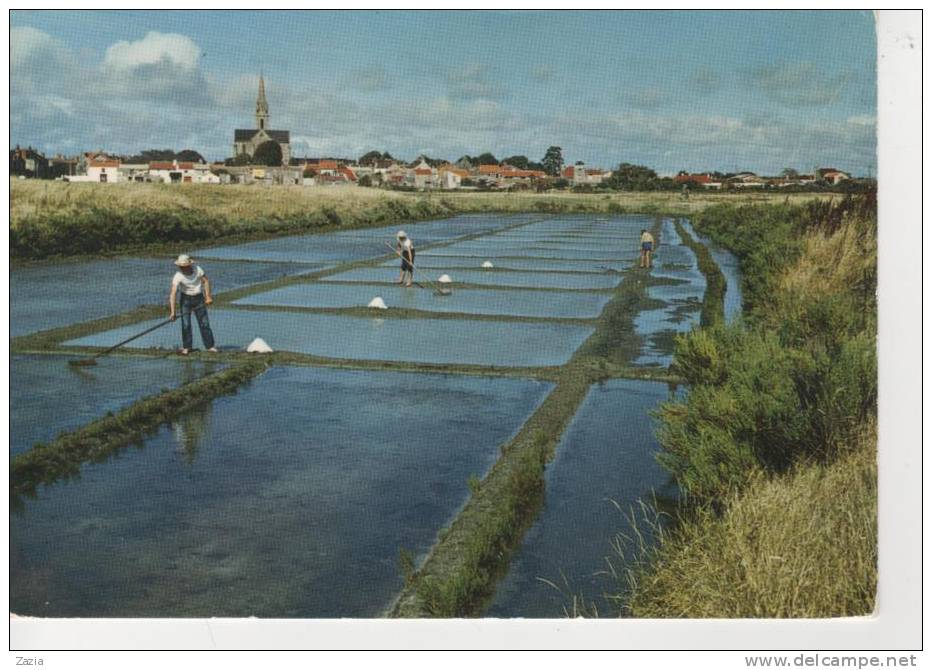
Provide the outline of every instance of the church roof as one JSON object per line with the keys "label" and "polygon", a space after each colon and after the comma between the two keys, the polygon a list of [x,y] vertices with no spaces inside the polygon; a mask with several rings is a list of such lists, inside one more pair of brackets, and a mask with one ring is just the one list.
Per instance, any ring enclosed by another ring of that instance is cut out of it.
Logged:
{"label": "church roof", "polygon": [[267,130],[261,131],[258,129],[235,129],[234,134],[234,142],[246,142],[252,140],[254,136],[261,132],[265,132],[271,139],[281,144],[290,144],[290,131],[284,130]]}

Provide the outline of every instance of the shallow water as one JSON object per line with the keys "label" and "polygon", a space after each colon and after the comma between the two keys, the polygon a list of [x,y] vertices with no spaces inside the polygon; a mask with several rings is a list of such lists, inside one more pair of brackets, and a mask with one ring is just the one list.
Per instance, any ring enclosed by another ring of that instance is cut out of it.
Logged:
{"label": "shallow water", "polygon": [[[176,270],[171,259],[137,258],[117,258],[86,261],[73,261],[16,268],[11,271],[10,330],[13,337],[121,313],[143,304],[167,304],[171,278]],[[210,279],[215,293],[305,272],[315,269],[306,265],[283,263],[239,263],[203,260],[199,262]]]}
{"label": "shallow water", "polygon": [[409,288],[382,285],[313,283],[285,287],[247,297],[236,301],[236,305],[259,305],[301,307],[323,307],[336,308],[365,306],[375,297],[381,297],[389,308],[415,309],[424,311],[488,315],[563,318],[596,318],[612,296],[606,294],[530,291],[504,291],[477,289],[456,289],[448,296],[437,296],[431,289]]}
{"label": "shallow water", "polygon": [[[593,331],[591,327],[562,324],[489,322],[454,319],[425,319],[409,320],[374,317],[358,317],[261,311],[213,309],[209,313],[218,347],[243,348],[256,337],[263,337],[273,349],[333,358],[428,363],[526,367],[560,365],[566,362],[577,348]],[[67,345],[109,347],[159,321],[152,320],[70,341]],[[171,326],[156,331],[131,343],[126,347],[158,347],[170,349],[180,346],[180,330]],[[194,333],[195,346],[200,346],[199,333]]]}
{"label": "shallow water", "polygon": [[[495,269],[568,272],[580,272],[603,273],[609,270],[622,271],[631,265],[630,261],[568,261],[556,259],[518,258],[513,257],[507,258],[496,257],[492,262]],[[455,268],[480,269],[487,257],[479,256],[427,256],[418,258],[416,262],[417,267],[421,269],[446,270]],[[400,264],[397,260],[383,262],[379,267],[393,267],[397,269]]]}
{"label": "shallow water", "polygon": [[741,279],[740,262],[730,251],[718,245],[710,239],[698,235],[687,220],[680,222],[692,236],[707,246],[713,258],[724,276],[726,284],[726,292],[724,298],[724,310],[726,322],[731,322],[740,315],[742,310],[743,296],[741,286]]}
{"label": "shallow water", "polygon": [[[328,263],[357,261],[393,253],[385,245],[389,243],[394,244],[399,225],[375,228],[282,237],[258,242],[210,247],[200,250],[196,254],[203,258],[243,259],[258,261],[282,261],[306,263]],[[492,231],[505,226],[517,223],[524,219],[495,216],[466,216],[412,224],[405,231],[417,245],[421,243],[441,242],[467,235]]]}
{"label": "shallow water", "polygon": [[[494,269],[459,269],[448,273],[454,282],[460,283],[514,287],[562,289],[610,289],[618,285],[621,280],[620,276],[607,274],[571,274],[547,272],[505,272]],[[331,282],[349,281],[380,282],[392,282],[398,279],[399,270],[393,271],[379,267],[373,268],[354,268],[348,271],[327,276],[324,281]],[[437,281],[439,273],[426,273],[415,271],[414,276],[416,281]]]}
{"label": "shallow water", "polygon": [[[617,593],[619,587],[607,573],[606,557],[611,557],[616,566],[623,561],[613,554],[611,543],[617,533],[631,530],[624,515],[641,500],[650,503],[654,489],[661,495],[673,495],[668,475],[655,460],[658,449],[649,412],[670,395],[667,385],[654,382],[614,380],[593,386],[558,444],[555,458],[546,469],[544,507],[513,558],[508,573],[500,583],[485,617],[562,618],[566,616],[563,607],[572,608],[572,596],[581,596],[586,603],[595,604],[604,617],[616,614],[602,597],[602,593]],[[545,583],[542,578],[558,585],[564,593]]]}
{"label": "shallow water", "polygon": [[403,584],[397,558],[401,547],[422,556],[469,496],[468,476],[482,476],[497,457],[499,446],[509,439],[549,392],[550,384],[525,380],[299,368],[272,368],[235,395],[221,397],[204,410],[185,417],[114,461],[84,467],[79,481],[44,489],[10,520],[11,611],[35,616],[214,617],[379,617]]}
{"label": "shallow water", "polygon": [[635,332],[645,340],[640,355],[632,364],[639,366],[668,366],[672,361],[673,346],[672,335],[689,331],[699,323],[701,308],[706,288],[706,281],[698,266],[698,261],[694,252],[683,244],[674,227],[672,220],[663,220],[660,244],[654,257],[651,273],[654,277],[673,280],[675,284],[654,285],[648,288],[648,297],[664,302],[662,307],[641,311],[634,319]]}
{"label": "shallow water", "polygon": [[10,452],[12,456],[31,448],[35,443],[49,441],[62,432],[80,427],[111,412],[119,411],[142,397],[158,393],[167,388],[174,388],[222,368],[219,364],[189,360],[137,359],[113,357],[99,359],[97,366],[76,368],[68,365],[69,356],[51,355],[13,355],[10,361]]}

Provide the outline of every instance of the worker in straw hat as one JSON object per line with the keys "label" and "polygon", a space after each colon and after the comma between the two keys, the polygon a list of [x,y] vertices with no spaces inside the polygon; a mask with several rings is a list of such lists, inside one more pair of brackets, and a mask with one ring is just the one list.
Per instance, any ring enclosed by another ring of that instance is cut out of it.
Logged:
{"label": "worker in straw hat", "polygon": [[182,347],[178,352],[183,355],[189,354],[193,344],[191,321],[191,313],[193,312],[197,320],[203,344],[209,352],[217,352],[213,335],[209,322],[207,308],[212,302],[209,280],[201,267],[194,264],[193,260],[186,254],[180,254],[174,263],[178,269],[172,278],[169,302],[170,306],[170,318],[173,322],[176,318],[176,298],[180,295]]}
{"label": "worker in straw hat", "polygon": [[414,264],[415,252],[413,243],[403,230],[396,233],[398,254],[401,256],[401,271],[399,277],[396,283],[403,284],[407,287],[412,286],[413,280]]}

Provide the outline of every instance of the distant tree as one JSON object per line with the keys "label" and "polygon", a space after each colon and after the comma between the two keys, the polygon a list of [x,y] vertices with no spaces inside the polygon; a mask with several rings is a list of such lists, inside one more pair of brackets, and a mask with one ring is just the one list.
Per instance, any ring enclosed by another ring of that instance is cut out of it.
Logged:
{"label": "distant tree", "polygon": [[575,166],[581,166],[585,165],[584,161],[579,160],[575,162]]}
{"label": "distant tree", "polygon": [[176,154],[175,158],[179,161],[198,163],[205,163],[207,162],[199,152],[191,149],[184,149]]}
{"label": "distant tree", "polygon": [[621,163],[608,179],[604,182],[607,188],[612,188],[618,190],[656,190],[659,186],[659,178],[655,171],[647,167],[628,163]]}
{"label": "distant tree", "polygon": [[529,160],[526,156],[520,155],[515,155],[503,159],[502,163],[511,165],[519,169],[528,169]]}
{"label": "distant tree", "polygon": [[360,177],[358,181],[358,185],[362,187],[372,187],[373,183],[372,176],[368,174],[365,174]]}
{"label": "distant tree", "polygon": [[383,159],[383,155],[378,151],[373,150],[368,152],[362,156],[358,160],[359,165],[371,165],[378,161]]}
{"label": "distant tree", "polygon": [[481,165],[496,165],[500,163],[491,152],[486,152],[476,157],[475,162]]}
{"label": "distant tree", "polygon": [[269,140],[258,146],[255,151],[252,158],[252,162],[259,165],[272,166],[281,166],[283,162],[283,156],[281,146],[273,140]]}
{"label": "distant tree", "polygon": [[472,157],[468,155],[464,155],[459,158],[455,163],[458,168],[468,170],[472,170],[476,164],[476,160]]}
{"label": "distant tree", "polygon": [[541,162],[544,170],[548,174],[555,177],[559,177],[563,166],[563,159],[561,147],[555,146],[550,146],[547,150],[544,157]]}
{"label": "distant tree", "polygon": [[799,177],[799,173],[796,169],[790,168],[784,168],[781,173],[782,176],[788,179],[796,179]]}
{"label": "distant tree", "polygon": [[569,181],[566,179],[561,177],[553,180],[552,184],[553,188],[559,189],[563,189],[569,187]]}

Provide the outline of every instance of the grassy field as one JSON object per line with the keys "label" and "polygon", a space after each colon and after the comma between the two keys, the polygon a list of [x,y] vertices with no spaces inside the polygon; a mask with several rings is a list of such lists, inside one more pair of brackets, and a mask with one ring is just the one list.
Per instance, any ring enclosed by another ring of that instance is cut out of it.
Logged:
{"label": "grassy field", "polygon": [[840,196],[803,194],[695,194],[686,202],[678,194],[661,192],[597,194],[551,193],[406,193],[354,187],[271,187],[239,185],[90,184],[11,179],[11,259],[41,259],[59,256],[91,255],[138,251],[174,251],[179,243],[202,241],[246,241],[283,235],[385,225],[473,212],[584,212],[692,215],[714,204],[728,203],[800,202],[818,197],[829,200]]}
{"label": "grassy field", "polygon": [[639,564],[627,573],[623,613],[638,617],[821,617],[866,615],[873,610],[877,576],[876,461],[876,215],[871,201],[851,200],[835,205],[723,208],[707,210],[692,221],[698,231],[730,247],[741,258],[745,291],[744,323],[700,329],[678,340],[672,371],[680,375],[690,390],[685,400],[666,404],[659,410],[661,461],[677,480],[686,501],[657,546],[644,550]]}

